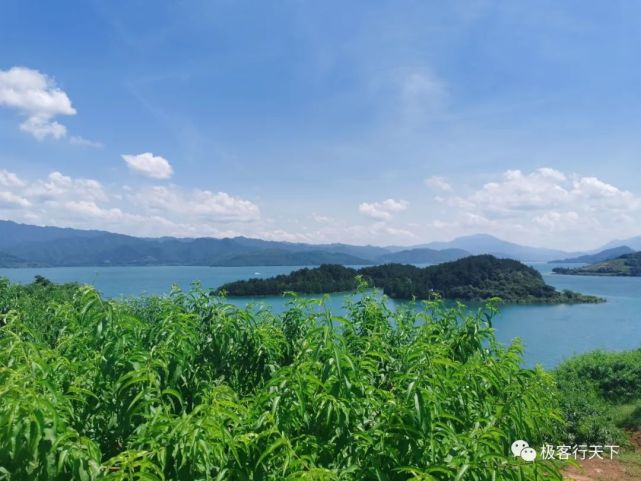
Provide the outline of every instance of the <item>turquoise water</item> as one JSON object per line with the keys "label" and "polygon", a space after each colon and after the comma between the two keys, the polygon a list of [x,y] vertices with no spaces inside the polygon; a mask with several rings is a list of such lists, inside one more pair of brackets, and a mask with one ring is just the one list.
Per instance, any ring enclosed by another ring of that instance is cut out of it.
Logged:
{"label": "turquoise water", "polygon": [[[620,350],[641,347],[641,278],[615,278],[555,275],[551,271],[553,266],[545,264],[533,265],[542,272],[546,282],[560,289],[569,289],[606,298],[608,302],[604,304],[572,305],[512,305],[504,306],[494,323],[498,339],[506,343],[517,337],[521,338],[525,346],[524,363],[529,366],[539,363],[547,367],[553,367],[568,356],[596,349]],[[73,267],[75,268],[0,269],[0,277],[6,277],[15,282],[31,282],[37,273],[57,282],[77,282],[94,284],[105,296],[114,297],[125,295],[156,294],[167,293],[174,283],[186,289],[194,281],[200,281],[204,287],[216,287],[230,281],[255,277],[268,277],[292,271],[298,267],[107,267]],[[285,308],[285,300],[279,297],[252,299],[231,299],[234,303],[242,305],[252,302],[268,304],[275,312]],[[339,310],[345,300],[345,295],[329,296],[327,303],[332,310]]]}

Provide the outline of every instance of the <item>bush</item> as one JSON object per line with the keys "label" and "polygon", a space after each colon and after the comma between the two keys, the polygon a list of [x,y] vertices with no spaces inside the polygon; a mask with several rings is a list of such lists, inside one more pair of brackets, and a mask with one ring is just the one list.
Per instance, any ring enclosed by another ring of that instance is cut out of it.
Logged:
{"label": "bush", "polygon": [[462,307],[447,310],[438,302],[429,303],[419,314],[411,307],[391,312],[379,298],[365,294],[349,304],[347,317],[334,317],[320,301],[294,301],[283,315],[237,308],[198,289],[187,292],[176,290],[170,296],[133,299],[127,302],[105,301],[92,288],[43,284],[21,287],[0,282],[1,307],[6,323],[0,330],[0,478],[15,480],[312,480],[505,480],[562,479],[553,465],[542,461],[530,464],[512,458],[509,447],[515,439],[527,439],[533,446],[559,439],[560,411],[553,379],[540,369],[522,369],[519,344],[506,348],[496,343],[490,324],[492,310],[469,315]]}
{"label": "bush", "polygon": [[561,403],[566,421],[569,440],[578,443],[625,443],[625,436],[621,428],[632,428],[641,426],[641,407],[634,407],[641,399],[641,350],[619,352],[609,352],[597,351],[573,357],[563,363],[556,369],[555,374],[561,395]]}

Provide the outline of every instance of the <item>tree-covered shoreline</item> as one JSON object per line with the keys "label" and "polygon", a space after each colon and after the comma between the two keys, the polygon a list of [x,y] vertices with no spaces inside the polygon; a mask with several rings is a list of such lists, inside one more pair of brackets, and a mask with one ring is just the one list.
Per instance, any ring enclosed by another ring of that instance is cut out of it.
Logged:
{"label": "tree-covered shoreline", "polygon": [[635,253],[622,255],[616,258],[576,268],[557,267],[553,269],[553,273],[564,275],[603,276],[626,277],[641,277],[641,252]]}
{"label": "tree-covered shoreline", "polygon": [[232,296],[255,296],[278,295],[288,291],[305,294],[317,294],[354,291],[361,280],[373,287],[381,289],[389,297],[397,299],[432,299],[438,296],[447,299],[470,301],[483,301],[497,297],[508,303],[590,303],[603,302],[600,298],[567,291],[558,291],[553,287],[546,284],[538,271],[515,260],[501,259],[488,255],[466,257],[455,261],[422,268],[403,264],[390,264],[354,269],[336,265],[323,265],[317,268],[306,268],[268,279],[250,279],[226,284],[217,290]]}

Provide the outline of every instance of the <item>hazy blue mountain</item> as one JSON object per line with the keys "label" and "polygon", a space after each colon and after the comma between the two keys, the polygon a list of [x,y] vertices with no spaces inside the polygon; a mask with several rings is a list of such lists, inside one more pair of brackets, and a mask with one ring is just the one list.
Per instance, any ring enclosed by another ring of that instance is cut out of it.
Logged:
{"label": "hazy blue mountain", "polygon": [[12,221],[0,221],[0,251],[7,247],[22,243],[36,241],[45,242],[62,239],[81,238],[92,238],[106,234],[106,232],[91,230],[80,230],[68,228],[48,227],[43,227],[17,223]]}
{"label": "hazy blue mountain", "polygon": [[[461,237],[449,242],[438,242],[401,249],[396,247],[358,246],[339,243],[314,245],[310,244],[272,241],[244,237],[226,238],[142,238],[96,230],[81,230],[66,228],[31,226],[8,221],[0,221],[0,252],[31,264],[51,266],[158,265],[213,265],[230,259],[235,256],[255,255],[258,251],[272,250],[275,257],[271,260],[264,258],[261,265],[284,265],[298,259],[294,265],[309,265],[307,254],[296,257],[284,256],[280,251],[295,253],[323,252],[327,254],[341,254],[358,258],[357,264],[385,262],[435,263],[453,260],[459,257],[459,253],[434,254],[420,250],[444,251],[456,249],[472,255],[486,254],[526,261],[549,261],[578,256],[586,253],[570,253],[557,250],[518,245],[486,234]],[[641,236],[624,242],[629,248],[641,250]],[[330,263],[351,263],[356,260],[344,256],[341,260],[326,260]],[[612,247],[621,247],[621,243],[617,240]],[[239,259],[233,262],[246,262]]]}
{"label": "hazy blue mountain", "polygon": [[324,264],[349,265],[368,265],[373,263],[372,261],[348,254],[337,252],[329,252],[317,250],[309,251],[294,252],[281,249],[267,249],[245,254],[240,254],[219,260],[214,263],[215,266],[226,266],[230,267],[241,266],[308,266]]}
{"label": "hazy blue mountain", "polygon": [[10,268],[23,267],[37,267],[36,264],[6,253],[0,251],[0,267]]}
{"label": "hazy blue mountain", "polygon": [[426,248],[414,248],[391,253],[381,256],[376,260],[380,263],[392,263],[415,264],[434,264],[452,261],[465,257],[470,256],[470,252],[460,249],[450,249],[438,250]]}
{"label": "hazy blue mountain", "polygon": [[581,256],[552,261],[549,263],[584,263],[591,264],[605,261],[617,258],[623,255],[634,253],[634,250],[627,246],[623,246],[619,247],[616,247],[604,250],[594,254],[583,255]]}
{"label": "hazy blue mountain", "polygon": [[637,236],[627,239],[621,240],[617,240],[610,242],[603,246],[600,250],[608,249],[615,247],[625,246],[629,247],[635,251],[641,251],[641,236]]}
{"label": "hazy blue mountain", "polygon": [[[298,265],[310,265],[309,258],[304,255],[288,258],[276,252],[306,253],[310,251],[323,252],[327,254],[324,262],[358,264],[370,264],[372,260],[389,251],[383,248],[371,246],[354,246],[343,244],[315,245],[262,240],[243,237],[227,238],[140,238],[107,232],[32,226],[6,221],[0,221],[0,251],[32,264],[48,266],[171,265],[213,265],[235,256],[248,255],[260,251],[273,250],[275,256],[271,261],[263,257],[261,265],[287,265],[297,259]],[[317,253],[317,259],[323,258]],[[341,254],[336,257],[329,254]]]}
{"label": "hazy blue mountain", "polygon": [[504,257],[511,258],[523,261],[529,261],[538,262],[549,261],[573,255],[567,252],[559,250],[525,246],[502,240],[487,234],[479,234],[468,236],[460,237],[448,242],[433,242],[420,247],[425,247],[438,250],[453,248],[462,249],[475,255],[486,254],[490,254],[499,257]]}

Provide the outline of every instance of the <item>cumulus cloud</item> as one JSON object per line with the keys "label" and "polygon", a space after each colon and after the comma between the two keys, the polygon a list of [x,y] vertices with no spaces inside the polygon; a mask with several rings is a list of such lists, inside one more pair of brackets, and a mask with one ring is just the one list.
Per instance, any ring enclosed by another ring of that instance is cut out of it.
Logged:
{"label": "cumulus cloud", "polygon": [[207,235],[228,235],[241,233],[233,227],[256,222],[261,218],[258,206],[248,200],[225,193],[198,189],[187,189],[176,186],[156,186],[138,190],[117,186],[106,186],[94,179],[72,177],[54,171],[45,178],[26,180],[11,172],[0,170],[0,217],[30,223],[88,228],[97,228],[138,235],[172,235],[181,237]]}
{"label": "cumulus cloud", "polygon": [[15,194],[11,192],[6,192],[0,191],[0,208],[5,207],[3,208],[30,207],[30,202],[26,199]]}
{"label": "cumulus cloud", "polygon": [[169,213],[179,217],[186,215],[198,222],[214,221],[219,222],[251,222],[259,219],[259,209],[254,203],[222,192],[214,192],[198,189],[186,190],[173,186],[157,186],[149,188],[142,189],[128,195],[127,199],[144,208],[145,211],[160,215]]}
{"label": "cumulus cloud", "polygon": [[424,183],[428,187],[435,190],[447,192],[452,191],[452,187],[447,181],[444,177],[438,176],[432,176],[425,179]]}
{"label": "cumulus cloud", "polygon": [[404,244],[417,243],[421,239],[410,230],[398,227],[391,226],[385,221],[380,221],[364,224],[356,224],[338,219],[334,221],[319,228],[306,229],[299,226],[293,231],[282,228],[262,229],[256,230],[254,236],[268,240],[310,243],[316,244],[341,242],[362,245],[379,244],[383,242],[392,242]]}
{"label": "cumulus cloud", "polygon": [[147,177],[155,179],[169,179],[173,174],[173,168],[167,160],[160,156],[156,156],[149,152],[136,155],[123,154],[122,157],[130,169]]}
{"label": "cumulus cloud", "polygon": [[0,186],[9,187],[20,187],[24,185],[24,182],[15,174],[6,170],[2,169],[0,172]]}
{"label": "cumulus cloud", "polygon": [[381,202],[376,202],[370,203],[364,202],[359,205],[359,212],[368,216],[374,219],[386,221],[391,219],[394,213],[400,212],[406,210],[408,206],[408,202],[403,200],[395,200],[390,198]]}
{"label": "cumulus cloud", "polygon": [[456,235],[481,231],[497,234],[514,240],[561,246],[577,249],[577,243],[588,241],[593,248],[595,243],[608,241],[612,238],[638,235],[641,222],[641,197],[594,177],[562,172],[552,168],[542,168],[529,172],[509,169],[498,178],[465,195],[439,195],[438,200],[446,217],[434,220],[433,226]]}
{"label": "cumulus cloud", "polygon": [[59,139],[66,136],[66,127],[55,120],[55,117],[66,115],[75,115],[76,111],[66,93],[58,87],[53,79],[39,71],[23,67],[13,67],[8,70],[0,71],[0,106],[8,107],[17,111],[26,118],[20,125],[20,129],[32,135],[38,140],[42,140],[48,137]]}

